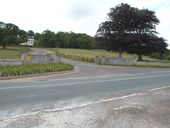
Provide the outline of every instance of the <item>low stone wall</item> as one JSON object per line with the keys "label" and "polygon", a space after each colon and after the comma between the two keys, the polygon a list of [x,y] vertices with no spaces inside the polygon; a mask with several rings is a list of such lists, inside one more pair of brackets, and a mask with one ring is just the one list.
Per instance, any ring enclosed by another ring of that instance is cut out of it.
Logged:
{"label": "low stone wall", "polygon": [[61,63],[61,57],[59,56],[53,56],[50,54],[39,55],[33,54],[29,54],[22,57],[24,63],[27,64],[42,64],[57,63]]}
{"label": "low stone wall", "polygon": [[170,66],[170,63],[156,62],[148,62],[144,61],[142,62],[137,62],[138,65],[151,65],[164,66]]}
{"label": "low stone wall", "polygon": [[26,63],[37,64],[47,64],[52,63],[52,59],[51,55],[29,55],[29,57],[27,58],[30,58],[25,61]]}
{"label": "low stone wall", "polygon": [[117,58],[108,58],[104,56],[100,57],[102,56],[96,56],[94,62],[97,64],[101,64],[116,65],[128,65],[137,64],[137,60],[135,59],[131,59]]}
{"label": "low stone wall", "polygon": [[61,56],[53,56],[53,63],[61,63]]}
{"label": "low stone wall", "polygon": [[61,56],[56,56],[46,55],[48,56],[40,55],[29,55],[27,56],[21,58],[23,59],[0,59],[0,65],[15,65],[30,64],[44,64],[57,63],[61,63]]}
{"label": "low stone wall", "polygon": [[23,61],[18,59],[0,59],[0,65],[22,65]]}

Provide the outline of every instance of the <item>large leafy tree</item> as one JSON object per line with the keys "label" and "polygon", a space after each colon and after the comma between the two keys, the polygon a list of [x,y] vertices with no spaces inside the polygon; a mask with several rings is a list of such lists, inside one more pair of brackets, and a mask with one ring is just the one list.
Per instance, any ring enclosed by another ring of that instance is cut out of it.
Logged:
{"label": "large leafy tree", "polygon": [[99,25],[99,28],[95,36],[95,37],[99,44],[100,43],[99,45],[103,45],[99,47],[106,49],[106,50],[110,50],[114,49],[110,47],[111,41],[112,41],[111,38],[112,26],[112,22],[110,21],[106,21],[102,23]]}
{"label": "large leafy tree", "polygon": [[27,41],[27,32],[23,30],[19,30],[18,37],[18,43],[23,43]]}
{"label": "large leafy tree", "polygon": [[0,22],[0,45],[2,45],[4,50],[5,48],[6,50],[6,46],[10,44],[17,44],[18,42],[18,38],[19,30],[18,26],[15,25],[10,23],[6,23]]}
{"label": "large leafy tree", "polygon": [[100,25],[96,35],[98,39],[102,40],[103,39],[104,40],[105,48],[109,50],[114,50],[119,52],[119,56],[121,59],[121,53],[124,51],[137,54],[138,56],[138,60],[142,60],[142,55],[147,55],[157,50],[161,47],[162,51],[164,51],[165,50],[167,46],[164,40],[159,39],[156,35],[157,34],[156,29],[156,25],[159,24],[159,21],[155,14],[155,12],[147,9],[140,9],[132,7],[130,5],[122,3],[114,8],[111,8],[109,13],[108,14],[108,21],[105,22]]}
{"label": "large leafy tree", "polygon": [[69,48],[79,48],[77,40],[78,36],[79,35],[73,32],[71,32],[69,33],[70,37],[69,44]]}
{"label": "large leafy tree", "polygon": [[58,32],[56,35],[57,47],[66,48],[70,47],[69,46],[70,40],[70,34],[66,32]]}
{"label": "large leafy tree", "polygon": [[[139,10],[140,9],[135,9],[135,11],[132,18],[133,24],[131,24],[129,33],[130,32],[131,34],[127,37],[130,37],[129,44],[130,47],[128,47],[127,51],[130,52],[134,53],[138,55],[138,60],[141,61],[142,59],[142,55],[147,55],[153,52],[158,49],[155,47],[159,47],[158,43],[155,41],[158,37],[155,35],[157,34],[156,30],[156,26],[159,22],[159,21],[156,16],[154,11],[151,11],[147,9],[143,9]],[[133,49],[135,50],[132,50]]]}
{"label": "large leafy tree", "polygon": [[38,42],[42,44],[38,44],[39,46],[50,47],[56,47],[56,42],[55,33],[49,30],[45,30],[39,38],[39,41]]}
{"label": "large leafy tree", "polygon": [[78,42],[78,44],[79,48],[84,49],[93,49],[95,46],[95,42],[94,38],[91,37],[91,36],[84,34],[77,34],[79,35],[77,39],[76,38],[76,42]]}
{"label": "large leafy tree", "polygon": [[35,35],[35,34],[33,30],[29,30],[27,33],[28,37],[29,35],[30,37]]}
{"label": "large leafy tree", "polygon": [[[130,53],[134,53],[138,54],[138,60],[141,61],[142,59],[142,55],[150,55],[152,53],[158,52],[160,55],[161,60],[163,57],[164,52],[165,54],[166,48],[168,45],[165,40],[165,39],[161,37],[162,38],[153,35],[145,34],[133,34],[132,36],[132,34],[128,36],[128,40],[129,38],[130,40],[128,44],[128,50],[126,50]],[[139,40],[140,38],[140,42]]]}
{"label": "large leafy tree", "polygon": [[119,58],[121,58],[123,50],[124,51],[125,51],[126,41],[125,37],[126,33],[130,30],[132,22],[132,16],[134,12],[135,8],[132,8],[130,5],[122,3],[114,8],[111,8],[109,13],[108,14],[108,21],[107,21],[103,23],[99,26],[98,33],[100,33],[100,34],[99,38],[103,37],[105,44],[105,48],[108,50],[114,50],[119,52]]}
{"label": "large leafy tree", "polygon": [[[168,44],[167,44],[165,39],[162,37],[154,37],[156,38],[152,41],[156,42],[153,44],[157,47],[154,47],[157,49],[155,51],[159,53],[159,58],[162,59],[163,59],[165,54],[167,50],[166,48],[168,47]],[[156,44],[157,45],[155,45],[155,44]]]}

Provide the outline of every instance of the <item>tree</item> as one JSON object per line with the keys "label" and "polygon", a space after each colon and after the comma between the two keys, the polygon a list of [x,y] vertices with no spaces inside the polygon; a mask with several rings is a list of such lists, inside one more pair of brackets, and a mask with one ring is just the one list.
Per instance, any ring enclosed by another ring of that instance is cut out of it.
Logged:
{"label": "tree", "polygon": [[15,25],[11,23],[6,23],[8,24],[1,22],[0,23],[0,43],[3,47],[3,49],[6,49],[6,45],[11,44],[17,44],[18,42],[18,38],[19,30],[18,26]]}
{"label": "tree", "polygon": [[113,48],[110,48],[109,44],[111,44],[111,33],[112,29],[111,31],[112,26],[112,22],[108,21],[106,21],[104,22],[99,25],[99,29],[98,29],[96,34],[95,37],[97,41],[101,43],[101,44],[98,45],[104,45],[101,47],[107,50],[111,50]]}
{"label": "tree", "polygon": [[34,36],[35,34],[33,30],[30,30],[27,32],[28,36]]}
{"label": "tree", "polygon": [[70,39],[69,44],[69,48],[79,48],[77,40],[79,34],[73,33],[75,32],[70,32]]}
{"label": "tree", "polygon": [[99,32],[104,35],[103,36],[105,41],[105,48],[108,50],[114,50],[119,52],[119,58],[123,57],[122,56],[122,52],[125,51],[125,42],[126,44],[125,36],[128,31],[129,30],[132,23],[131,18],[132,14],[133,14],[135,9],[130,6],[130,5],[122,3],[114,8],[111,8],[109,13],[108,14],[108,21],[105,22],[100,25],[98,31]]}
{"label": "tree", "polygon": [[94,38],[91,37],[91,36],[84,34],[79,34],[78,38],[77,38],[76,42],[78,42],[78,44],[79,48],[84,49],[93,49],[95,46],[95,42]]}
{"label": "tree", "polygon": [[70,35],[69,33],[65,32],[58,32],[56,35],[57,47],[66,48],[68,48],[69,47]]}
{"label": "tree", "polygon": [[[138,60],[142,61],[142,55],[150,55],[152,53],[158,52],[160,54],[160,58],[164,58],[163,57],[164,52],[165,54],[166,48],[168,45],[163,38],[160,38],[154,35],[142,34],[143,35],[136,34],[134,34],[130,36],[127,38],[131,38],[128,45],[128,53],[134,53],[138,55]],[[138,41],[139,37],[141,42]]]}
{"label": "tree", "polygon": [[38,42],[42,44],[38,44],[38,45],[46,47],[51,47],[49,48],[56,47],[56,42],[55,33],[49,30],[45,30],[40,37],[39,41]]}
{"label": "tree", "polygon": [[[158,18],[156,16],[154,11],[151,11],[147,9],[140,9],[142,10],[137,9],[136,10],[133,14],[132,20],[133,18],[133,23],[130,27],[131,29],[130,34],[131,32],[129,43],[131,48],[127,49],[128,53],[130,49],[130,53],[132,51],[132,47],[134,49],[136,49],[132,52],[138,55],[138,61],[142,61],[142,55],[147,55],[155,51],[157,46],[157,44],[154,40],[157,38],[156,34],[157,34],[156,30],[156,26],[159,22]],[[132,44],[133,42],[133,46]]]}
{"label": "tree", "polygon": [[[138,60],[142,60],[142,55],[148,55],[154,51],[155,51],[155,50],[152,45],[155,43],[150,41],[153,39],[151,38],[153,37],[146,34],[141,34],[143,35],[138,34],[134,33],[136,34],[130,34],[127,39],[128,41],[128,46],[126,51],[129,53],[134,53],[138,55]],[[140,42],[139,40],[140,37]]]}
{"label": "tree", "polygon": [[22,43],[27,41],[27,32],[23,30],[19,30],[18,37],[18,43]]}
{"label": "tree", "polygon": [[163,59],[164,57],[165,52],[166,54],[167,49],[166,49],[168,46],[168,44],[167,44],[165,39],[162,37],[154,37],[156,38],[152,41],[156,42],[153,44],[157,44],[155,46],[156,50],[155,51],[159,53],[160,59]]}
{"label": "tree", "polygon": [[111,8],[109,13],[108,14],[108,21],[103,22],[99,27],[98,31],[97,32],[96,37],[101,40],[104,39],[105,49],[110,50],[118,51],[119,52],[119,56],[121,59],[121,55],[123,51],[128,51],[126,52],[134,53],[138,55],[138,60],[141,61],[142,59],[142,55],[147,55],[156,50],[158,50],[158,47],[162,49],[163,51],[165,50],[167,46],[162,39],[158,39],[156,29],[156,25],[158,25],[159,21],[155,14],[155,12],[147,9],[140,9],[132,7],[130,5],[122,3],[114,8]]}
{"label": "tree", "polygon": [[44,42],[41,41],[41,34],[39,33],[35,33],[34,36],[35,41],[34,39],[34,45],[37,47],[44,47]]}

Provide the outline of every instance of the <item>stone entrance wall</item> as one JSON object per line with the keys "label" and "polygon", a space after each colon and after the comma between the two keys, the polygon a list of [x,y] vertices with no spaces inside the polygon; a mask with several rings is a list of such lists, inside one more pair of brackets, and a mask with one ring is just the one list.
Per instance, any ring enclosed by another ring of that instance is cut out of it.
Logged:
{"label": "stone entrance wall", "polygon": [[130,65],[137,64],[137,59],[131,59],[117,58],[108,58],[104,56],[96,56],[94,61],[96,64],[100,64],[115,65]]}
{"label": "stone entrance wall", "polygon": [[41,55],[37,55],[23,54],[21,58],[22,59],[0,59],[0,65],[15,65],[30,64],[44,64],[57,63],[61,63],[61,56],[53,56],[50,54]]}

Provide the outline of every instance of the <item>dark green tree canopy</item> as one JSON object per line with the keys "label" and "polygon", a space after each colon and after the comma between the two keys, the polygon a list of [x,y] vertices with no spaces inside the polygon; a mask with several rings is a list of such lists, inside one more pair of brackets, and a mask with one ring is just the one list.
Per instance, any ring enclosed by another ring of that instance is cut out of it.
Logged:
{"label": "dark green tree canopy", "polygon": [[0,22],[0,45],[4,46],[3,47],[4,50],[6,47],[6,45],[10,44],[14,44],[18,43],[18,40],[19,30],[18,26],[15,25],[11,23],[6,23]]}
{"label": "dark green tree canopy", "polygon": [[35,39],[34,44],[35,46],[42,47],[48,47],[57,48],[55,47],[62,48],[78,48],[87,49],[91,49],[95,48],[96,44],[95,39],[92,37],[86,34],[70,32],[58,32],[56,33],[52,31],[48,30],[46,30],[41,33],[34,33],[34,31],[32,30],[30,30],[27,32],[23,30],[18,28],[19,27],[15,25],[10,23],[8,24],[9,23],[0,22],[0,45],[5,49],[7,45],[11,45],[15,44],[18,45],[27,41],[29,37],[30,39],[34,38]]}
{"label": "dark green tree canopy", "polygon": [[33,30],[29,30],[27,33],[28,36],[34,36],[35,34]]}
{"label": "dark green tree canopy", "polygon": [[62,48],[76,48],[87,49],[91,49],[95,48],[95,42],[94,38],[86,34],[79,34],[78,32],[78,34],[71,32],[70,33],[66,32],[61,32],[55,33],[49,30],[44,31],[42,34],[36,34],[36,38],[35,36],[36,42],[36,46],[45,47]]}
{"label": "dark green tree canopy", "polygon": [[108,20],[99,25],[99,28],[97,32],[96,37],[98,40],[105,42],[103,43],[105,49],[110,50],[114,50],[119,52],[119,57],[121,57],[122,52],[125,51],[137,54],[138,56],[138,60],[142,60],[142,55],[150,54],[152,52],[159,49],[157,48],[162,46],[163,51],[165,50],[167,46],[165,42],[166,41],[158,41],[157,33],[156,31],[156,27],[159,23],[159,21],[155,14],[155,12],[147,9],[139,9],[131,6],[127,4],[121,3],[123,4],[118,5],[115,7],[110,9],[110,11],[108,14]]}

